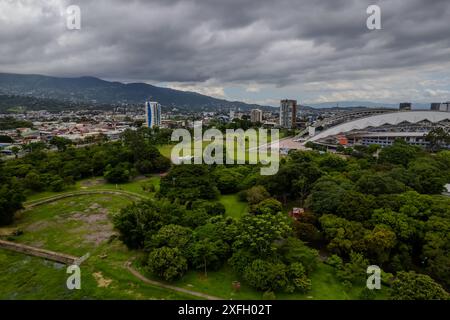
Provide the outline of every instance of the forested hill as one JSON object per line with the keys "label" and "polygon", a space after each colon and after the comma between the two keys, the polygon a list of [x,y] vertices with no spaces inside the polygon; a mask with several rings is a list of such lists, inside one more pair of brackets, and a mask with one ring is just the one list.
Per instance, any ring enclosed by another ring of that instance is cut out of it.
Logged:
{"label": "forested hill", "polygon": [[257,105],[251,105],[241,102],[232,102],[203,95],[193,92],[188,92],[159,87],[143,83],[131,83],[127,84],[118,82],[111,82],[93,77],[63,78],[39,75],[27,75],[0,73],[0,94],[7,95],[22,95],[38,98],[50,99],[75,102],[83,102],[103,104],[110,104],[129,103],[131,104],[142,103],[147,100],[154,100],[159,102],[164,106],[171,106],[186,109],[199,110],[205,108],[220,108],[218,107],[248,109],[258,107]]}

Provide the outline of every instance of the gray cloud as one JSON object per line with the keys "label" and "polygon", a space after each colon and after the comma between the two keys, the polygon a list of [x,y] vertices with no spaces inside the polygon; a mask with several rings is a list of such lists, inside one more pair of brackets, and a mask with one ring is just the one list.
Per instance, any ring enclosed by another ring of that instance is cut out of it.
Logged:
{"label": "gray cloud", "polygon": [[[400,74],[412,74],[419,80],[431,79],[437,67],[448,69],[450,64],[450,30],[448,20],[450,13],[450,2],[446,0],[427,1],[423,0],[310,0],[306,1],[294,0],[153,0],[149,1],[95,0],[0,0],[0,72],[37,73],[70,76],[91,75],[112,79],[132,81],[147,81],[182,84],[205,83],[223,87],[235,85],[259,84],[275,88],[288,88],[296,84],[296,90],[309,90],[308,83],[333,83],[354,81],[355,91],[360,81],[382,80],[394,86],[391,90],[394,96],[401,80],[391,80]],[[65,18],[62,14],[69,4],[78,4],[82,11],[82,30],[69,32],[65,27]],[[378,3],[382,12],[382,30],[370,31],[366,28],[366,7]],[[447,80],[440,82],[433,92],[449,92],[438,88],[449,84]],[[318,96],[327,92],[319,90],[304,93]],[[421,87],[424,98],[430,88]]]}

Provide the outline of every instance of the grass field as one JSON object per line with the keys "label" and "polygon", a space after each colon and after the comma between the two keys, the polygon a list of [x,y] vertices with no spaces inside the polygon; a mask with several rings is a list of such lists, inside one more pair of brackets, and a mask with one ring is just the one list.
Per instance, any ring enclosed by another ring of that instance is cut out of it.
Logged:
{"label": "grass field", "polygon": [[34,208],[23,213],[17,220],[14,226],[20,228],[25,233],[15,238],[16,242],[22,243],[77,256],[89,253],[90,257],[81,267],[82,290],[68,290],[65,285],[67,277],[65,266],[60,264],[0,249],[0,299],[189,299],[193,297],[144,284],[124,269],[124,263],[139,256],[141,253],[128,250],[116,237],[110,219],[122,207],[132,202],[126,198],[114,195],[89,195],[64,199]]}
{"label": "grass field", "polygon": [[219,200],[225,207],[226,211],[226,215],[229,216],[236,218],[239,218],[244,214],[248,212],[248,206],[246,202],[243,202],[239,201],[238,196],[237,194],[234,194],[230,195],[221,195],[219,199]]}
{"label": "grass field", "polygon": [[[244,149],[239,148],[237,143],[234,144],[234,150],[231,152],[227,149],[228,156],[231,156],[234,151],[233,159],[236,161],[241,160],[245,160],[246,163],[249,163],[250,153],[254,154],[255,159],[259,159],[258,150],[253,148],[254,147],[250,145],[248,140],[246,139]],[[170,159],[172,150],[176,144],[167,144],[165,145],[158,145],[158,149],[162,155]],[[203,141],[202,146],[203,152],[206,147],[213,142],[207,141]],[[194,156],[194,143],[191,143],[191,153],[188,155]],[[270,143],[271,137],[269,134],[268,138],[267,143]],[[178,156],[185,156],[182,151]],[[225,139],[223,142],[224,146],[226,146]],[[252,151],[247,150],[251,147]],[[256,135],[259,136],[259,134]]]}
{"label": "grass field", "polygon": [[[82,266],[82,290],[68,290],[65,285],[67,277],[64,265],[0,249],[0,299],[190,299],[194,297],[143,283],[124,268],[126,262],[141,258],[142,252],[128,250],[118,239],[110,218],[123,207],[132,202],[128,197],[112,194],[96,194],[94,195],[79,195],[38,206],[25,211],[18,216],[13,226],[23,231],[22,235],[14,237],[14,241],[55,251],[80,256],[89,253],[90,257]],[[209,271],[207,278],[202,272],[190,271],[173,285],[227,299],[261,299],[262,293],[251,288],[242,282],[240,292],[235,292],[232,287],[232,282],[240,279],[228,266],[216,271]],[[332,268],[320,262],[318,270],[311,275],[312,289],[308,294],[295,294],[277,293],[277,299],[357,299],[361,287],[346,291],[343,286],[334,276]],[[237,195],[222,195],[219,201],[225,205],[227,215],[238,218],[247,212],[247,204],[239,201]],[[103,180],[89,179],[78,182],[73,188],[77,190],[116,189],[115,185],[106,184]],[[142,190],[141,184],[150,182],[159,187],[159,176],[118,186],[123,190],[153,196]],[[55,194],[43,193],[33,195],[32,200],[41,199]]]}
{"label": "grass field", "polygon": [[[218,271],[207,271],[207,276],[201,271],[190,271],[179,280],[171,284],[187,289],[205,293],[228,299],[235,299],[255,300],[262,299],[263,293],[255,290],[247,285],[233,271],[229,266],[225,266]],[[312,290],[307,293],[276,293],[276,298],[284,300],[357,300],[362,289],[365,284],[349,289],[345,289],[343,285],[338,281],[334,275],[334,271],[332,267],[320,262],[316,271],[311,274]],[[239,291],[235,291],[232,285],[234,281],[241,281],[241,287]],[[385,295],[382,291],[377,294],[377,299],[384,299]],[[141,270],[148,278],[155,278]]]}
{"label": "grass field", "polygon": [[[160,189],[159,188],[160,176],[154,176],[149,178],[139,177],[132,181],[124,184],[115,184],[107,183],[104,179],[100,177],[85,179],[78,181],[74,185],[63,191],[64,192],[78,191],[87,190],[121,190],[135,193],[146,196],[152,196],[152,194],[148,192],[143,189],[143,185],[150,183],[154,185],[156,190]],[[61,192],[55,192],[48,191],[44,192],[34,193],[27,196],[27,202],[33,201],[61,194]]]}

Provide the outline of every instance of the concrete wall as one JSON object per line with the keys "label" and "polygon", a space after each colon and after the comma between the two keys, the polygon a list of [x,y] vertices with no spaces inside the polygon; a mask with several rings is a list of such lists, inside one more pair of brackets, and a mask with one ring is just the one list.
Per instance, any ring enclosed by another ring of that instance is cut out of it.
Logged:
{"label": "concrete wall", "polygon": [[26,254],[29,255],[43,258],[65,264],[70,265],[74,264],[78,259],[78,257],[68,255],[38,248],[16,243],[8,241],[0,240],[0,248]]}

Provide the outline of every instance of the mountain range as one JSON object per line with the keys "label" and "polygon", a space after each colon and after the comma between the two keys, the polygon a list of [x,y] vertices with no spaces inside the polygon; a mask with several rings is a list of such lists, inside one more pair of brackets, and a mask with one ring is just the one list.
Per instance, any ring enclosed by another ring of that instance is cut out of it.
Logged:
{"label": "mountain range", "polygon": [[[221,109],[237,109],[246,110],[257,108],[274,111],[273,107],[219,99],[193,92],[176,90],[143,83],[130,83],[112,82],[89,76],[74,78],[24,74],[0,73],[0,93],[2,97],[0,107],[10,101],[22,101],[25,106],[30,105],[35,108],[47,104],[56,105],[58,101],[73,104],[80,103],[84,105],[109,105],[116,106],[124,104],[141,104],[150,100],[157,101],[166,108],[176,108],[184,110],[198,111],[205,110],[211,111]],[[305,106],[321,109],[339,107],[398,108],[398,104],[366,101],[340,101],[311,104]],[[413,109],[429,109],[431,104],[419,103],[413,103]],[[34,98],[29,102],[26,98],[28,97]],[[39,99],[37,103],[35,98]]]}
{"label": "mountain range", "polygon": [[43,99],[49,99],[73,103],[76,102],[94,104],[109,104],[113,105],[128,104],[142,104],[148,100],[157,101],[165,107],[176,107],[180,109],[200,110],[226,108],[233,108],[245,110],[255,108],[271,108],[254,104],[249,104],[237,101],[229,101],[215,98],[193,92],[183,91],[150,85],[145,83],[130,83],[112,82],[89,76],[74,78],[67,78],[38,75],[12,74],[7,73],[0,73],[0,95],[26,96]]}

